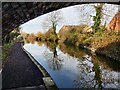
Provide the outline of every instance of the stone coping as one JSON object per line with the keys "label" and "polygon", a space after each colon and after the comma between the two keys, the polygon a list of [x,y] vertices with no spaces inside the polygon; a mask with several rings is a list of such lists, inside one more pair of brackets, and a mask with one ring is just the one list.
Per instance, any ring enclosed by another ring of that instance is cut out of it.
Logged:
{"label": "stone coping", "polygon": [[29,57],[32,61],[38,68],[40,71],[41,73],[42,71],[43,77],[44,78],[42,78],[44,82],[47,89],[58,90],[58,89],[55,83],[49,74],[44,68],[43,66],[39,64],[36,60],[28,51],[23,48],[23,43],[21,43],[21,46],[23,50]]}

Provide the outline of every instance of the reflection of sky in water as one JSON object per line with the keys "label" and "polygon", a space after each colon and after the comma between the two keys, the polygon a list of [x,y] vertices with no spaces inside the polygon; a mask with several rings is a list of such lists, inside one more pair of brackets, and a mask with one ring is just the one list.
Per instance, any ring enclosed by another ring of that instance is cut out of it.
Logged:
{"label": "reflection of sky in water", "polygon": [[[40,46],[39,46],[36,44],[25,44],[24,47],[40,64],[44,67],[53,79],[58,87],[61,88],[73,88],[78,87],[82,88],[87,87],[92,87],[96,84],[95,75],[96,74],[95,71],[93,71],[94,64],[93,63],[90,56],[87,55],[87,54],[83,56],[84,58],[85,59],[81,59],[73,57],[66,53],[64,54],[61,50],[57,48],[57,55],[54,59],[53,54],[53,52],[48,49],[44,44]],[[107,88],[114,87],[116,88],[116,86],[118,83],[118,73],[114,71],[107,70],[103,68],[101,67],[103,66],[98,66],[101,72],[101,80],[103,81],[102,86]],[[98,83],[100,82],[98,79]],[[97,85],[96,87],[98,87]],[[53,69],[54,68],[56,69]]]}

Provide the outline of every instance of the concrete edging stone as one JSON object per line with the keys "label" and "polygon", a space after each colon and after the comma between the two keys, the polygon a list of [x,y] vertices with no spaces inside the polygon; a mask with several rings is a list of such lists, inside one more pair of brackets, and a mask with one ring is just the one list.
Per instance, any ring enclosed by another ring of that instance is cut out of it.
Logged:
{"label": "concrete edging stone", "polygon": [[47,89],[58,90],[58,89],[55,83],[48,73],[44,68],[44,67],[39,64],[35,59],[28,51],[23,48],[23,43],[21,43],[21,46],[23,50],[29,57],[32,61],[38,68],[40,71],[40,73],[41,71],[44,77],[42,78],[44,82]]}

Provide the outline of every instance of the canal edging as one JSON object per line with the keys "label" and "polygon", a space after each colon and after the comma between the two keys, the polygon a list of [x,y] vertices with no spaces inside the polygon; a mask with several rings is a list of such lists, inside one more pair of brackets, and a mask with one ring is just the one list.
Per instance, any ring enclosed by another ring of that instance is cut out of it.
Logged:
{"label": "canal edging", "polygon": [[36,60],[28,51],[23,48],[23,44],[21,42],[21,46],[23,50],[29,57],[33,63],[37,66],[40,71],[40,73],[41,71],[44,77],[42,78],[44,82],[47,89],[57,90],[58,89],[55,83],[49,74],[44,68],[43,66],[39,64]]}
{"label": "canal edging", "polygon": [[93,55],[99,55],[104,57],[107,58],[118,61],[120,61],[118,57],[113,57],[104,53],[103,53],[99,51],[98,52],[96,48],[91,48],[82,44],[78,47],[84,49],[87,51],[88,51]]}

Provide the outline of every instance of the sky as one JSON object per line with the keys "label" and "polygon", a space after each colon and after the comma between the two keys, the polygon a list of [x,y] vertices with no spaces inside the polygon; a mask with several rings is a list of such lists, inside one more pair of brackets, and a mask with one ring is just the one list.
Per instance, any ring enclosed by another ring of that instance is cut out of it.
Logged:
{"label": "sky", "polygon": [[[90,16],[90,15],[94,16],[95,15],[95,11],[92,5],[94,4],[84,4],[82,5],[77,5],[64,8],[57,10],[61,12],[62,20],[62,22],[58,24],[57,28],[57,32],[65,25],[74,25],[87,24],[91,26],[94,23],[91,17]],[[29,21],[25,23],[20,26],[22,28],[21,31],[24,32],[29,33],[33,33],[42,32],[43,33],[47,31],[48,29],[49,28],[44,29],[46,28],[43,28],[43,23],[46,19],[48,17],[49,13],[47,14],[46,14],[39,16],[36,18]],[[109,23],[112,18],[116,13],[118,11],[118,7],[117,5],[105,4],[103,13],[105,14],[103,14],[104,16],[102,17],[106,19],[103,19],[102,23],[104,24],[106,20],[107,25]]]}

